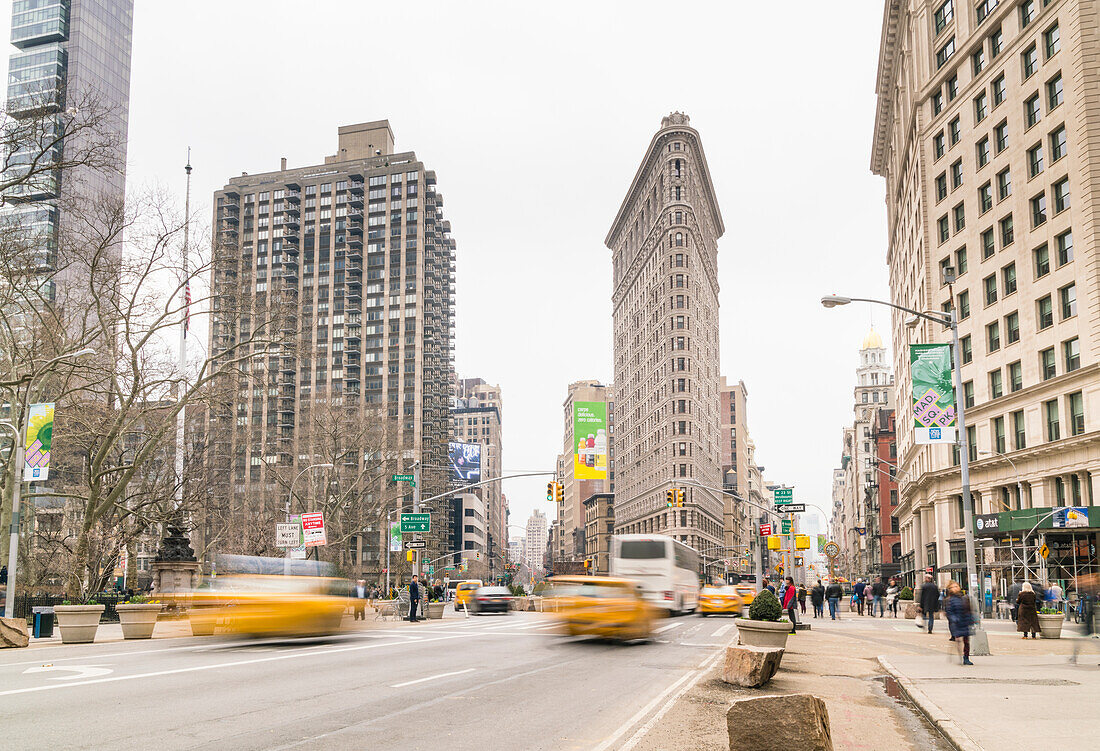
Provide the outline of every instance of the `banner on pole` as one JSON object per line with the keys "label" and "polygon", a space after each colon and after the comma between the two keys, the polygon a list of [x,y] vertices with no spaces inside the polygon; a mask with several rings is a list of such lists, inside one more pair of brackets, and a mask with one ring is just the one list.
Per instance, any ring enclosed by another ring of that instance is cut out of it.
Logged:
{"label": "banner on pole", "polygon": [[29,406],[27,415],[26,448],[23,482],[44,482],[48,480],[54,415],[54,403],[37,403]]}
{"label": "banner on pole", "polygon": [[952,378],[951,346],[946,344],[927,344],[923,345],[910,345],[910,358],[912,385],[912,410],[914,422],[914,442],[920,444],[956,443],[956,404]]}
{"label": "banner on pole", "polygon": [[400,522],[390,522],[389,539],[389,548],[390,552],[399,552],[402,550],[403,546],[402,534],[400,526]]}

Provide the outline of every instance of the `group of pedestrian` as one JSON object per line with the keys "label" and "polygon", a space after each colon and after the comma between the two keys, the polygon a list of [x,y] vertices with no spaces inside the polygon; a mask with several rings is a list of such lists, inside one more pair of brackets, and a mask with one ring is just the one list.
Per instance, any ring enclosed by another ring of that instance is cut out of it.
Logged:
{"label": "group of pedestrian", "polygon": [[970,638],[976,620],[969,600],[958,582],[950,580],[942,593],[931,575],[926,574],[917,596],[918,608],[918,618],[924,620],[924,629],[929,634],[933,633],[936,613],[943,607],[951,641],[955,642],[960,654],[963,665],[972,665],[970,658]]}

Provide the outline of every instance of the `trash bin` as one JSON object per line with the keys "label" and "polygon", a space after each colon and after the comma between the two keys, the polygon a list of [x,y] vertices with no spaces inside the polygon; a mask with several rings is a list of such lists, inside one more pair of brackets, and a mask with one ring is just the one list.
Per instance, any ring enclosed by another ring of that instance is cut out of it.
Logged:
{"label": "trash bin", "polygon": [[50,638],[53,636],[54,624],[54,611],[53,607],[32,607],[33,621],[33,634],[34,638]]}

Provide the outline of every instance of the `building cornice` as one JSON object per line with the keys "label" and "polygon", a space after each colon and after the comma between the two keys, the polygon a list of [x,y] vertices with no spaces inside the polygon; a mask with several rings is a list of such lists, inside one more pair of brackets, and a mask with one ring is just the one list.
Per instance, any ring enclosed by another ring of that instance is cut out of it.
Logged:
{"label": "building cornice", "polygon": [[894,101],[893,92],[899,51],[898,42],[898,30],[901,13],[901,0],[885,0],[884,14],[880,42],[880,50],[876,80],[877,107],[873,135],[873,142],[870,168],[873,174],[885,176],[886,157],[889,141],[889,130],[893,117]]}

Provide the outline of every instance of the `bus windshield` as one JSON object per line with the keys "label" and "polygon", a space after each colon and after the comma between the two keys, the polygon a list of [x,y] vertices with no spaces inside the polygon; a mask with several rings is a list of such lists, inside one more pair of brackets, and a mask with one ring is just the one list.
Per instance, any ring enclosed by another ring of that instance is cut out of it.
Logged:
{"label": "bus windshield", "polygon": [[668,557],[665,541],[655,540],[623,540],[620,544],[619,557],[623,559],[663,559]]}

